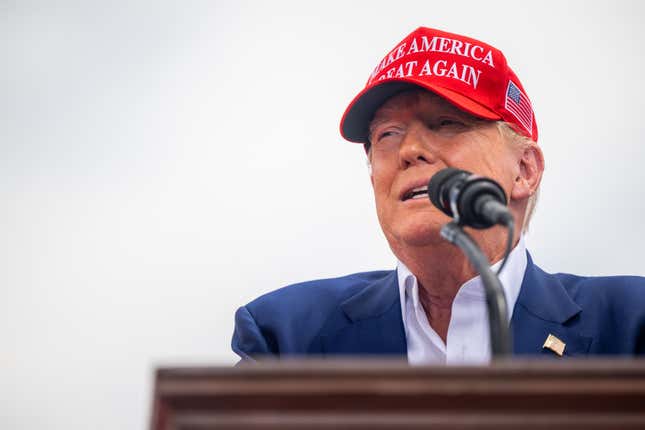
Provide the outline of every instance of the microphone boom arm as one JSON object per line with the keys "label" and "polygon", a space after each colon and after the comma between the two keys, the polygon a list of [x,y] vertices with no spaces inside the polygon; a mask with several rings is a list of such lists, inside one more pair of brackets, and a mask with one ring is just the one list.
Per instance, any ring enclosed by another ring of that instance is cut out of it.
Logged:
{"label": "microphone boom arm", "polygon": [[490,263],[484,254],[470,236],[455,222],[450,222],[443,226],[440,232],[441,236],[461,249],[480,275],[484,285],[488,311],[492,358],[508,357],[511,353],[511,336],[508,323],[508,314],[507,305],[501,282],[490,268]]}

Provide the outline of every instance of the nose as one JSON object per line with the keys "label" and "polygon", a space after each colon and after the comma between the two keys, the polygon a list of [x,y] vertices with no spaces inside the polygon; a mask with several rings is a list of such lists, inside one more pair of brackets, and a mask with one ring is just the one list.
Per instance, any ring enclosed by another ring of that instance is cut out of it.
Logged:
{"label": "nose", "polygon": [[417,122],[409,126],[401,142],[399,150],[399,161],[400,167],[404,169],[413,165],[425,163],[430,164],[434,163],[437,159],[432,147],[431,142],[432,137],[429,129],[423,123]]}

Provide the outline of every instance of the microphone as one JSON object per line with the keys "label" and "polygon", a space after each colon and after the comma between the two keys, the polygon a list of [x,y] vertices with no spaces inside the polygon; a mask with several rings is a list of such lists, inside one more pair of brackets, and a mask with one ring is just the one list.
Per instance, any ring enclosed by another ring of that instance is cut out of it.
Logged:
{"label": "microphone", "polygon": [[[512,342],[508,322],[508,311],[503,288],[498,276],[506,264],[512,248],[514,232],[514,220],[506,206],[507,200],[505,192],[499,184],[492,179],[476,175],[466,171],[453,168],[445,168],[433,175],[428,184],[428,193],[431,203],[454,220],[443,226],[440,232],[441,236],[461,249],[480,276],[485,288],[489,322],[489,331],[493,358],[509,356],[512,350]],[[505,256],[496,274],[492,273],[489,260],[473,240],[460,226],[470,226],[477,229],[487,228],[497,224],[503,224],[508,228],[508,232]]]}
{"label": "microphone", "polygon": [[428,194],[433,205],[449,216],[454,218],[455,222],[459,225],[469,226],[478,229],[485,229],[497,224],[508,225],[513,222],[513,218],[507,206],[507,197],[501,186],[492,179],[454,168],[445,168],[433,175],[428,184]]}

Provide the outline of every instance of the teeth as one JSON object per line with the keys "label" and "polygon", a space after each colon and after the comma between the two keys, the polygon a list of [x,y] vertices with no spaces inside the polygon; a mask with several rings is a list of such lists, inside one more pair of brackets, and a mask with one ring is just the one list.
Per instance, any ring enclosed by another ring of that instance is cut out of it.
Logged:
{"label": "teeth", "polygon": [[413,189],[406,193],[404,200],[426,198],[427,196],[428,187],[426,186],[422,186]]}

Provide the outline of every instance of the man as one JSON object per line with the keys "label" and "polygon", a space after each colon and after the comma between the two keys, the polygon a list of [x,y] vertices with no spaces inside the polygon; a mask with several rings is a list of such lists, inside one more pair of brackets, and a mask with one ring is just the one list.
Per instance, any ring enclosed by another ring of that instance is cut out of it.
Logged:
{"label": "man", "polygon": [[[428,201],[426,185],[435,172],[450,166],[495,179],[505,191],[516,226],[528,226],[544,168],[543,155],[537,143],[538,133],[534,113],[524,88],[500,51],[476,39],[427,28],[418,28],[390,51],[371,73],[365,88],[350,104],[341,121],[341,134],[348,140],[365,144],[379,222],[390,246],[399,261],[396,271],[360,273],[336,279],[319,280],[293,285],[266,295],[237,310],[232,347],[244,360],[269,355],[406,355],[410,363],[487,363],[491,357],[483,283],[461,252],[439,235],[439,229],[450,219]],[[531,261],[519,230],[513,239],[515,245],[500,276],[508,306],[515,354],[541,354],[547,356],[584,356],[590,354],[636,354],[645,353],[645,279],[634,277],[588,278],[565,274],[547,275]],[[469,231],[490,260],[498,265],[504,254],[506,237],[503,230],[493,229]]]}

